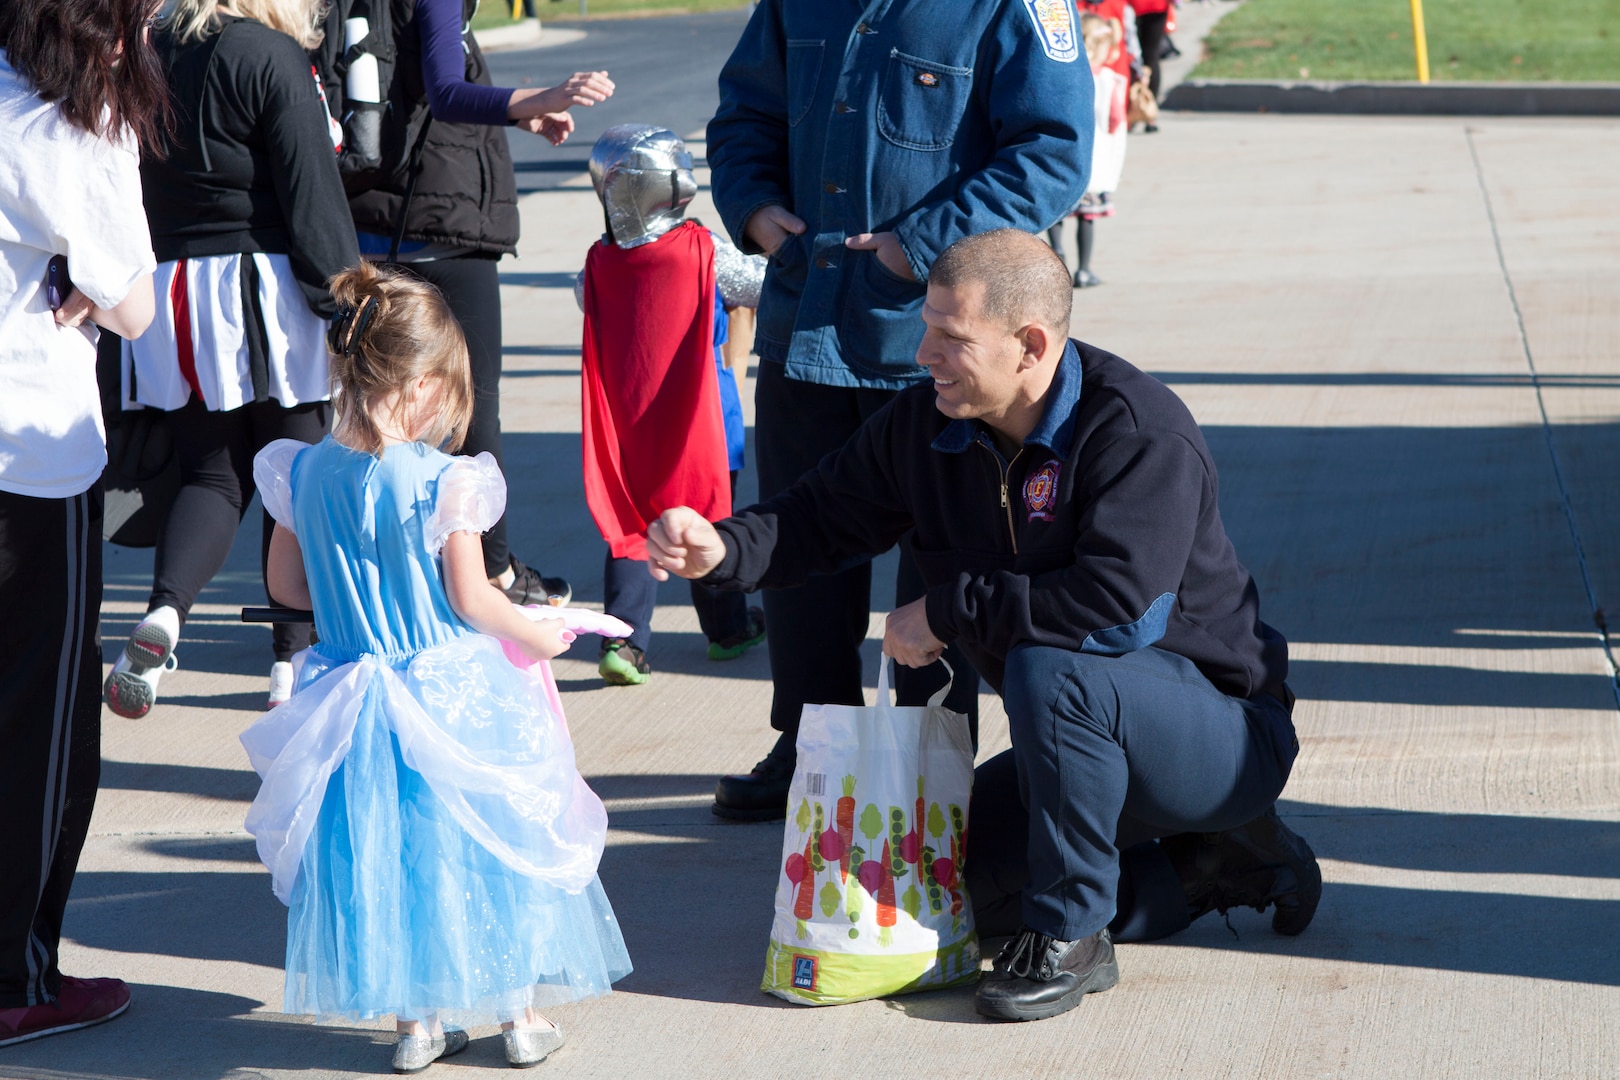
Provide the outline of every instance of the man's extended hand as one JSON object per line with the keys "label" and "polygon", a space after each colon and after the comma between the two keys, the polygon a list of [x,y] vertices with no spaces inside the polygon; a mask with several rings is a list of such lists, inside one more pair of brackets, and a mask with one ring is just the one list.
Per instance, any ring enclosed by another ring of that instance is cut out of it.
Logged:
{"label": "man's extended hand", "polygon": [[933,633],[927,619],[924,598],[920,598],[895,610],[887,616],[882,650],[897,662],[913,668],[925,667],[939,659],[946,646]]}
{"label": "man's extended hand", "polygon": [[845,238],[845,246],[851,249],[873,251],[880,263],[894,275],[905,280],[914,281],[918,280],[910,265],[897,235],[892,232],[858,234]]}
{"label": "man's extended hand", "polygon": [[701,578],[718,566],[726,552],[724,542],[713,525],[695,510],[681,505],[666,511],[649,525],[647,532],[648,570],[659,581],[668,580],[670,573],[689,579]]}
{"label": "man's extended hand", "polygon": [[780,246],[792,235],[802,234],[807,226],[804,221],[780,205],[771,204],[763,207],[750,216],[744,227],[745,237],[768,256],[774,256]]}

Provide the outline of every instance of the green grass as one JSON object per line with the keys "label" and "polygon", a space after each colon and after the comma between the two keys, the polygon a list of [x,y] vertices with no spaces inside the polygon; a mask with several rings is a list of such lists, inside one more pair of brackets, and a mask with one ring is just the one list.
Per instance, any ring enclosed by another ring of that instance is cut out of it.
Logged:
{"label": "green grass", "polygon": [[[1312,80],[1416,80],[1409,0],[1250,0],[1219,23],[1206,41],[1206,55],[1193,74],[1195,78]],[[1431,79],[1437,81],[1620,81],[1620,3],[1615,0],[1424,0]]]}
{"label": "green grass", "polygon": [[[588,15],[592,17],[603,15],[667,14],[734,9],[746,6],[746,0],[587,0]],[[484,29],[511,24],[511,0],[482,0],[473,20],[473,29]],[[542,22],[579,18],[579,0],[534,0],[533,6]]]}
{"label": "green grass", "polygon": [[470,25],[475,31],[513,24],[510,0],[481,0]]}

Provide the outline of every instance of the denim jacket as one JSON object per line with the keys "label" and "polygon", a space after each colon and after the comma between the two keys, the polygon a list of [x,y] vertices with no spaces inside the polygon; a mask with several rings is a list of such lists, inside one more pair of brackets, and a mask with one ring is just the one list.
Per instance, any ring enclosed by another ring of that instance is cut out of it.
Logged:
{"label": "denim jacket", "polygon": [[[779,204],[806,221],[806,232],[785,242],[771,259],[759,305],[756,342],[761,359],[785,363],[790,378],[836,386],[900,388],[924,377],[914,358],[924,329],[920,314],[929,267],[943,250],[962,236],[1008,226],[1036,232],[1049,226],[1076,205],[1087,186],[1093,131],[1093,85],[1072,0],[762,0],[719,77],[720,107],[707,132],[714,200],[728,230],[744,251],[757,251],[742,231],[753,212]],[[848,235],[895,231],[919,283],[898,278],[869,253],[842,247]]]}

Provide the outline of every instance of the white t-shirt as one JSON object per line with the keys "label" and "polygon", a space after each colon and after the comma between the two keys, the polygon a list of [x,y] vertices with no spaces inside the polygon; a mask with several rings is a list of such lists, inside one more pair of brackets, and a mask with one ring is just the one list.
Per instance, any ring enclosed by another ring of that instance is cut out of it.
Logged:
{"label": "white t-shirt", "polygon": [[68,329],[57,326],[46,296],[47,263],[53,254],[66,255],[73,284],[98,307],[113,308],[126,297],[133,284],[156,266],[143,205],[138,155],[132,141],[119,145],[70,125],[55,104],[42,102],[26,80],[13,71],[0,52],[0,196],[0,491],[42,498],[67,498],[88,490],[101,475],[107,459],[95,369],[97,331],[92,327]]}

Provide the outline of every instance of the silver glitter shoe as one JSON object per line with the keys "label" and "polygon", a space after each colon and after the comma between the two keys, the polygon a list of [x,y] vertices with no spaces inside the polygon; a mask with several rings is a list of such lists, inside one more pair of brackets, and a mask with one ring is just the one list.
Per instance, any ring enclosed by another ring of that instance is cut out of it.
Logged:
{"label": "silver glitter shoe", "polygon": [[515,1068],[528,1068],[536,1066],[543,1062],[547,1056],[561,1046],[564,1040],[564,1034],[561,1028],[554,1025],[549,1027],[531,1027],[502,1031],[507,1061]]}
{"label": "silver glitter shoe", "polygon": [[392,1066],[396,1073],[413,1073],[422,1071],[439,1058],[453,1055],[466,1049],[469,1043],[469,1037],[465,1031],[447,1027],[442,1036],[399,1034],[396,1040]]}

